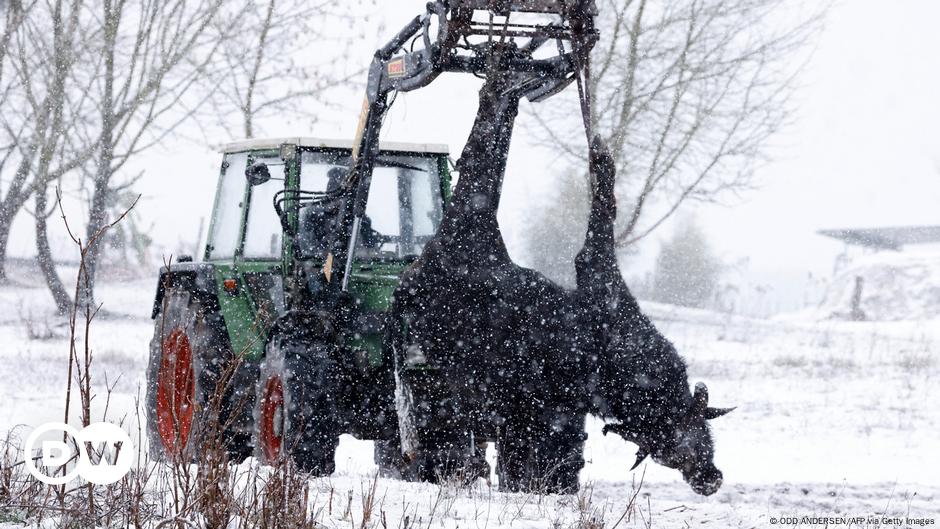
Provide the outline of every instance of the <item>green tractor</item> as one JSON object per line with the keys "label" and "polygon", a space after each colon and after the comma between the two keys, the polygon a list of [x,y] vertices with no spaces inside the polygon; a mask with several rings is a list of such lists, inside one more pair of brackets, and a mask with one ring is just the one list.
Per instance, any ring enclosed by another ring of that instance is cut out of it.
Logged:
{"label": "green tractor", "polygon": [[[393,440],[397,434],[392,368],[382,351],[384,316],[401,272],[419,255],[425,242],[436,232],[450,189],[448,149],[444,145],[382,144],[377,156],[360,231],[348,276],[348,292],[341,316],[334,319],[343,329],[320,329],[334,337],[338,355],[321,349],[300,351],[274,347],[274,357],[264,355],[269,335],[291,303],[290,297],[308,286],[298,284],[305,275],[298,267],[321,268],[332,227],[330,206],[310,197],[326,196],[340,188],[353,150],[349,142],[295,138],[246,141],[225,146],[208,238],[200,263],[187,256],[161,270],[153,312],[155,324],[148,374],[148,414],[151,450],[167,459],[199,450],[197,439],[211,427],[222,427],[221,437],[234,461],[253,454],[272,463],[289,450],[301,469],[329,473],[339,433],[347,432],[365,439]],[[211,417],[214,398],[218,415]]]}
{"label": "green tractor", "polygon": [[[397,410],[394,358],[384,334],[408,322],[385,321],[400,275],[437,231],[451,190],[447,151],[445,146],[378,144],[382,123],[397,94],[423,88],[447,71],[482,76],[495,69],[513,77],[514,90],[533,102],[547,99],[572,84],[596,39],[594,0],[435,0],[373,55],[356,137],[348,143],[301,139],[244,142],[226,146],[208,240],[202,260],[182,259],[161,271],[154,308],[155,331],[148,374],[148,411],[151,448],[157,455],[192,458],[208,434],[217,433],[234,461],[255,453],[263,462],[277,462],[289,456],[302,470],[321,475],[330,473],[340,432],[376,441],[376,462],[392,476],[398,468],[407,479],[433,479],[446,466],[472,463],[475,472],[486,472],[479,446],[472,438],[458,447],[405,455],[400,448],[399,421]],[[532,23],[532,16],[547,17],[542,25]]]}

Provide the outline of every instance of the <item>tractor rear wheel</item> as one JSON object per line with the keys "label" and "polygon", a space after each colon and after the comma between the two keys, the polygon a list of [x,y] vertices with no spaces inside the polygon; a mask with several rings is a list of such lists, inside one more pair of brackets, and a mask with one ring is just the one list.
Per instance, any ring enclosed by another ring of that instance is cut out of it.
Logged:
{"label": "tractor rear wheel", "polygon": [[[166,291],[161,309],[155,319],[155,330],[150,346],[150,357],[147,374],[147,414],[151,456],[157,460],[194,460],[206,435],[218,435],[219,441],[224,444],[230,460],[240,462],[251,453],[248,437],[233,427],[232,414],[240,414],[232,397],[231,388],[217,388],[221,373],[234,360],[221,314],[209,309],[186,289],[178,286],[171,286]],[[218,390],[223,392],[216,415],[211,413],[211,400]],[[228,430],[218,431],[222,425],[228,426]],[[251,402],[240,404],[250,409]]]}
{"label": "tractor rear wheel", "polygon": [[330,347],[316,342],[310,343],[275,334],[267,345],[256,392],[254,440],[256,457],[266,464],[273,465],[290,457],[301,471],[318,476],[330,475],[335,468],[334,457],[341,428],[335,401],[337,393],[333,389],[335,377],[335,364],[330,354]]}

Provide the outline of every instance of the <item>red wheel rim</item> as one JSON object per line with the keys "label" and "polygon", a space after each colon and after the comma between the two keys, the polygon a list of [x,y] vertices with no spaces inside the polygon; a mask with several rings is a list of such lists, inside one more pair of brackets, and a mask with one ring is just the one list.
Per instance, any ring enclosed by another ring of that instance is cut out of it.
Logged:
{"label": "red wheel rim", "polygon": [[261,407],[260,428],[260,438],[263,452],[267,461],[274,461],[279,458],[283,436],[283,410],[284,406],[283,385],[280,376],[272,375],[265,383]]}
{"label": "red wheel rim", "polygon": [[160,438],[167,452],[174,455],[180,454],[187,444],[194,413],[195,387],[195,378],[192,359],[192,351],[190,341],[183,329],[178,327],[171,332],[163,341],[159,372],[157,378],[157,419]]}

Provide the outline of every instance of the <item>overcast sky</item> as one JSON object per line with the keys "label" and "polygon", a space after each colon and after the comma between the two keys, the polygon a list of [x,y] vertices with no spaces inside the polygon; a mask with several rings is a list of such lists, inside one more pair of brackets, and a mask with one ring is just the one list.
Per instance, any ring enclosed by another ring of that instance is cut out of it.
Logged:
{"label": "overcast sky", "polygon": [[751,256],[752,272],[766,282],[774,281],[783,296],[787,285],[809,272],[824,276],[830,273],[834,258],[843,245],[813,234],[821,228],[940,224],[940,60],[940,35],[935,26],[940,17],[940,2],[929,0],[844,0],[835,6],[812,62],[803,77],[799,111],[792,127],[777,139],[779,158],[759,171],[764,186],[735,207],[713,208],[701,213],[711,237],[728,255]]}
{"label": "overcast sky", "polygon": [[[798,112],[791,127],[775,138],[774,160],[759,169],[762,188],[728,205],[703,207],[695,213],[719,254],[729,263],[748,258],[744,280],[773,287],[773,307],[793,310],[807,295],[803,287],[808,276],[826,277],[843,245],[814,234],[820,228],[940,224],[940,71],[938,67],[940,0],[844,0],[835,4],[812,60],[802,78]],[[138,189],[144,196],[138,212],[150,224],[157,242],[171,250],[193,243],[200,219],[208,215],[218,169],[219,157],[208,146],[181,139],[149,152],[139,161],[146,174]],[[479,81],[469,76],[443,77],[426,89],[399,97],[385,127],[384,140],[448,143],[456,159],[474,118]],[[513,147],[500,218],[511,251],[518,246],[519,227],[532,203],[527,199],[543,185],[547,158],[527,145],[519,128]],[[362,95],[349,92],[338,101],[345,113],[331,114],[312,127],[303,123],[269,123],[264,126],[265,135],[352,136]],[[384,22],[386,37],[423,9],[423,0],[384,2],[376,19]],[[20,215],[10,251],[14,255],[31,255],[32,236],[27,215]],[[645,244],[628,275],[647,269],[658,251],[659,241],[671,232],[669,225]],[[371,50],[362,49],[360,59],[365,66],[371,58]],[[62,239],[58,222],[52,236]]]}

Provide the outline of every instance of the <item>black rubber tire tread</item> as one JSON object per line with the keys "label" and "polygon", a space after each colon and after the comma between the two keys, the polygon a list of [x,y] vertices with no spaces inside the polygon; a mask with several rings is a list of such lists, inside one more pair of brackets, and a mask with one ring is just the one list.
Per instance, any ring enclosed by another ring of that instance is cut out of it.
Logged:
{"label": "black rubber tire tread", "polygon": [[[160,461],[168,461],[172,459],[163,445],[158,431],[156,407],[157,377],[162,357],[162,346],[164,339],[178,327],[183,329],[190,341],[195,382],[195,407],[193,423],[184,447],[184,455],[193,461],[198,457],[199,439],[208,416],[207,403],[216,386],[225,363],[232,359],[228,336],[221,316],[218,312],[209,310],[188,291],[180,286],[170,286],[165,294],[162,305],[154,320],[154,334],[150,344],[150,355],[147,371],[147,427],[151,458]],[[230,462],[241,462],[253,452],[243,428],[233,428],[222,433],[222,439],[226,447]],[[223,404],[221,421],[228,422],[227,414],[231,412],[233,392],[230,387]],[[246,376],[247,371],[257,372],[241,367],[235,381]],[[249,400],[243,404],[249,411],[253,403]]]}
{"label": "black rubber tire tread", "polygon": [[330,346],[316,343],[309,344],[279,338],[275,336],[269,341],[261,367],[256,392],[254,418],[254,436],[255,456],[268,465],[276,461],[267,461],[260,440],[260,423],[264,386],[269,377],[276,375],[281,378],[284,401],[284,421],[282,439],[282,454],[289,454],[299,469],[314,476],[327,476],[335,470],[335,452],[342,430],[335,401],[337,393],[334,388],[336,365],[330,354]]}

